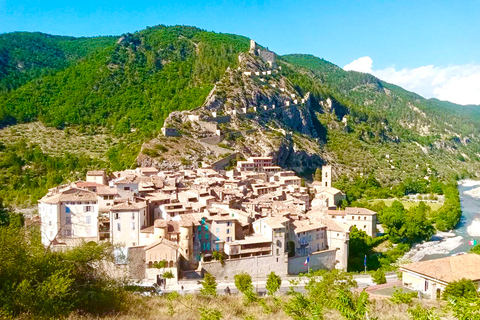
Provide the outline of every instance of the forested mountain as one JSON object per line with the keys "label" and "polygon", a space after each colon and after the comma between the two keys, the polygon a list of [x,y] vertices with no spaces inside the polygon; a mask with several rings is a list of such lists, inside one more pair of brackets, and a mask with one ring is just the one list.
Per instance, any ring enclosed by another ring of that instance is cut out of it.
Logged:
{"label": "forested mountain", "polygon": [[41,33],[15,32],[0,35],[0,91],[8,91],[16,88],[35,78],[50,74],[74,64],[80,60],[97,51],[105,48],[111,45],[115,42],[116,37],[107,37],[79,38],[60,36],[54,36]]}
{"label": "forested mountain", "polygon": [[0,123],[3,125],[40,120],[48,125],[62,128],[67,125],[100,125],[109,127],[115,132],[123,134],[135,129],[145,132],[159,129],[163,125],[163,120],[171,111],[187,109],[201,105],[207,94],[229,65],[234,66],[239,51],[245,51],[248,47],[248,39],[243,37],[206,32],[196,28],[186,27],[169,27],[159,26],[131,34],[126,34],[116,39],[114,43],[94,52],[87,58],[70,67],[53,74],[42,77],[6,94],[0,102]]}
{"label": "forested mountain", "polygon": [[[406,179],[421,179],[425,176],[444,179],[477,174],[480,164],[480,110],[475,106],[461,106],[432,99],[428,100],[394,85],[386,83],[369,74],[347,72],[335,65],[317,57],[297,54],[277,57],[277,64],[282,67],[278,74],[269,76],[266,83],[260,79],[238,80],[246,61],[264,69],[260,61],[249,58],[247,37],[209,32],[194,27],[174,26],[159,26],[114,37],[78,38],[54,36],[38,33],[12,33],[0,35],[0,127],[14,129],[18,123],[40,122],[70,134],[95,135],[99,125],[121,142],[113,142],[107,146],[110,164],[101,164],[116,169],[131,166],[143,142],[157,135],[165,120],[172,111],[191,110],[208,103],[208,99],[220,99],[225,106],[236,99],[252,105],[264,101],[285,101],[277,86],[286,86],[290,92],[302,97],[310,93],[309,107],[270,120],[266,114],[256,116],[255,122],[235,123],[235,130],[257,130],[255,136],[270,139],[270,148],[282,152],[281,163],[307,174],[326,161],[336,166],[338,176],[351,177],[374,173],[383,184],[390,185]],[[36,177],[36,185],[43,190],[54,182],[41,178],[57,166],[65,170],[54,180],[69,179],[68,169],[75,175],[100,162],[86,160],[89,154],[67,155],[69,166],[62,166],[62,157],[49,158],[48,169],[41,166],[42,152],[48,153],[47,149],[35,147],[30,140],[19,144],[3,141],[0,151],[0,195],[15,192],[24,182],[22,171]],[[261,141],[246,142],[230,136],[220,144],[234,150],[260,152]],[[11,169],[9,164],[15,156],[20,157],[21,166]],[[285,136],[278,133],[289,129],[293,134]],[[268,81],[277,85],[275,91]],[[244,57],[243,64],[238,59]]]}

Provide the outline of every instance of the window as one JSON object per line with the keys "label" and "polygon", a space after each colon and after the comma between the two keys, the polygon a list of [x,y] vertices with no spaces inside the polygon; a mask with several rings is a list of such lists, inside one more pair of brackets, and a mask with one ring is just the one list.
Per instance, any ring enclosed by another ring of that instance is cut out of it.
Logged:
{"label": "window", "polygon": [[132,212],[132,219],[135,219],[135,214],[136,213]]}
{"label": "window", "polygon": [[366,220],[366,217],[364,217],[364,220]]}
{"label": "window", "polygon": [[126,191],[130,190],[130,187],[124,187],[125,192]]}
{"label": "window", "polygon": [[279,255],[279,248],[277,248],[276,251],[276,255]]}
{"label": "window", "polygon": [[217,245],[215,246],[216,248],[217,253],[219,250],[219,244],[215,244]]}
{"label": "window", "polygon": [[91,217],[90,216],[86,216],[85,218],[86,224],[91,224]]}
{"label": "window", "polygon": [[205,233],[205,239],[208,240],[209,238],[208,232],[206,235]]}
{"label": "window", "polygon": [[210,230],[209,229],[208,225],[204,225],[205,232],[206,231]]}
{"label": "window", "polygon": [[220,228],[216,228],[216,232],[217,234],[220,233]]}
{"label": "window", "polygon": [[227,229],[226,232],[228,235],[230,233],[230,229]]}
{"label": "window", "polygon": [[363,228],[366,228],[366,226],[365,224]]}
{"label": "window", "polygon": [[49,221],[49,226],[52,226],[52,221]]}
{"label": "window", "polygon": [[64,212],[69,213],[71,212],[69,207],[66,207],[66,211]]}
{"label": "window", "polygon": [[65,235],[69,237],[70,235],[71,237],[71,229],[66,229],[65,231]]}
{"label": "window", "polygon": [[317,242],[317,251],[319,251],[320,250],[320,246]]}
{"label": "window", "polygon": [[136,246],[136,242],[132,242],[132,246]]}
{"label": "window", "polygon": [[71,224],[71,217],[66,217],[65,221],[66,219],[65,223],[66,222],[67,225],[69,225]]}
{"label": "window", "polygon": [[84,212],[89,212],[93,211],[93,206],[84,206]]}
{"label": "window", "polygon": [[115,219],[119,219],[119,214],[117,211],[115,214]]}
{"label": "window", "polygon": [[120,231],[121,231],[121,223],[117,223],[117,230]]}
{"label": "window", "polygon": [[202,237],[201,238],[201,234],[200,235],[199,233],[198,238],[200,241]]}
{"label": "window", "polygon": [[210,243],[209,241],[206,245],[206,246],[207,249],[205,250],[209,251],[210,249]]}
{"label": "window", "polygon": [[202,230],[201,224],[199,227],[198,225],[198,232],[201,232]]}
{"label": "window", "polygon": [[232,222],[227,222],[227,227],[228,227],[232,225]]}
{"label": "window", "polygon": [[131,227],[132,225],[132,230],[135,230],[135,222],[132,222]]}

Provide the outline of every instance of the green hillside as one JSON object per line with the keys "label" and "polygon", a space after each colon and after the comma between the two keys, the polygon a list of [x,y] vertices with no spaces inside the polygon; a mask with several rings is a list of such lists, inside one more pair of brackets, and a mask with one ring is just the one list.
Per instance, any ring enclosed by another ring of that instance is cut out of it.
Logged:
{"label": "green hillside", "polygon": [[35,78],[50,74],[74,64],[83,58],[114,43],[116,37],[73,38],[75,37],[54,36],[37,32],[36,33],[22,32],[15,32],[13,33],[0,34],[0,91],[9,91],[18,87]]}
{"label": "green hillside", "polygon": [[[380,80],[369,74],[346,71],[322,59],[309,55],[294,54],[282,57],[291,73],[291,80],[304,91],[314,92],[318,99],[332,99],[332,114],[321,110],[317,113],[318,119],[327,129],[325,151],[331,153],[331,160],[349,171],[359,172],[364,174],[375,173],[382,182],[394,182],[408,178],[420,178],[430,173],[443,179],[476,174],[479,164],[480,141],[478,137],[480,130],[480,110],[475,106],[465,107],[432,99],[428,100],[416,94]],[[348,124],[340,123],[344,116]]]}
{"label": "green hillside", "polygon": [[0,101],[0,124],[5,125],[21,122],[28,122],[39,119],[47,125],[62,128],[69,125],[100,125],[108,127],[120,134],[129,133],[133,128],[145,132],[157,131],[162,125],[163,120],[171,111],[189,109],[201,105],[208,93],[227,67],[235,65],[238,52],[248,50],[248,39],[243,37],[207,32],[191,27],[171,27],[159,26],[119,37],[115,42],[72,66],[53,74],[42,77],[30,82],[11,92]]}

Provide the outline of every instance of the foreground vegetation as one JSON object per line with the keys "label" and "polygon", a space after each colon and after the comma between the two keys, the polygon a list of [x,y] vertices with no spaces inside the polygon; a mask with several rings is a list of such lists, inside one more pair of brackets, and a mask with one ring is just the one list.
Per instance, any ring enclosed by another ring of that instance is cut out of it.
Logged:
{"label": "foreground vegetation", "polygon": [[267,279],[268,297],[260,297],[255,294],[251,277],[247,274],[235,275],[235,285],[242,294],[218,296],[216,279],[209,274],[204,277],[200,294],[182,296],[175,292],[159,297],[142,297],[126,291],[122,274],[112,277],[113,257],[113,248],[107,244],[87,243],[73,249],[57,252],[42,246],[37,226],[25,222],[22,216],[11,212],[0,205],[0,286],[0,318],[39,319],[187,319],[299,319],[437,319],[445,314],[458,319],[479,319],[480,297],[470,281],[462,280],[448,286],[442,301],[417,300],[413,295],[397,290],[389,300],[369,297],[368,293],[353,290],[356,284],[352,275],[338,270],[312,272],[305,275],[306,293],[296,291],[297,282],[292,281],[287,295],[277,294],[283,280],[272,272]]}

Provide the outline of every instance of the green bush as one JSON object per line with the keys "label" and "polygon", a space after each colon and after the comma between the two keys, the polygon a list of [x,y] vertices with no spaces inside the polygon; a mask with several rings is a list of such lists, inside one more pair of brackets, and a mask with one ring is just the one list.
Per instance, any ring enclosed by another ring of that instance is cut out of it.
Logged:
{"label": "green bush", "polygon": [[268,276],[266,283],[266,287],[268,294],[272,296],[273,295],[280,289],[282,281],[280,276],[279,276],[272,271]]}
{"label": "green bush", "polygon": [[142,153],[150,157],[155,158],[159,156],[159,153],[156,151],[152,149],[144,148],[142,151]]}
{"label": "green bush", "polygon": [[390,299],[393,303],[398,304],[411,304],[413,300],[413,299],[417,297],[417,293],[415,292],[405,292],[401,289],[396,288]]}
{"label": "green bush", "polygon": [[202,287],[200,291],[202,295],[209,296],[217,296],[217,285],[215,277],[209,273],[206,273],[202,282]]}
{"label": "green bush", "polygon": [[460,279],[462,280],[455,281],[448,284],[444,290],[442,298],[445,300],[452,298],[473,298],[477,296],[477,289],[476,285],[473,281],[465,279]]}
{"label": "green bush", "polygon": [[247,273],[241,273],[234,276],[234,280],[236,288],[241,292],[244,293],[248,291],[253,291],[253,287],[252,280],[251,276]]}
{"label": "green bush", "polygon": [[107,268],[103,267],[107,261],[113,263],[113,249],[110,243],[84,243],[74,248],[63,251],[52,251],[41,244],[39,230],[32,227],[27,228],[12,223],[0,227],[0,301],[0,314],[11,317],[46,318],[61,318],[76,310],[81,310],[85,313],[98,314],[122,310],[125,293],[121,282],[110,277]]}
{"label": "green bush", "polygon": [[372,274],[372,277],[373,281],[377,284],[383,284],[387,283],[386,277],[384,271],[380,269],[376,271]]}

